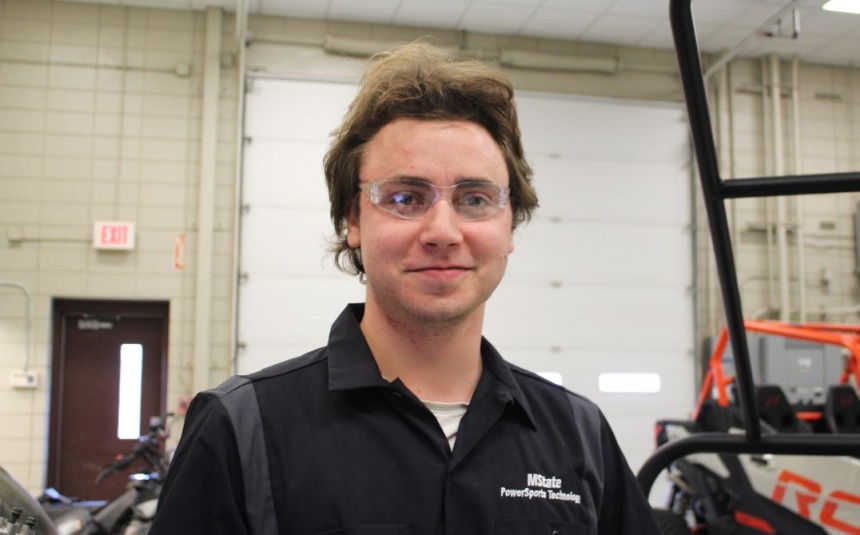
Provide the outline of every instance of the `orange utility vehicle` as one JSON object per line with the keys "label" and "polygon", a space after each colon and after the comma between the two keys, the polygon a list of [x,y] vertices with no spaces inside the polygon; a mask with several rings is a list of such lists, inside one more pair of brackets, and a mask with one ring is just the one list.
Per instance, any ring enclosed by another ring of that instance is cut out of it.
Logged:
{"label": "orange utility vehicle", "polygon": [[[763,453],[697,453],[674,461],[668,469],[669,486],[664,509],[656,513],[667,535],[679,535],[692,532],[711,534],[733,533],[738,534],[811,534],[860,535],[860,401],[854,385],[860,384],[860,326],[818,323],[799,325],[770,321],[748,320],[744,322],[747,335],[755,333],[842,348],[842,371],[824,391],[821,403],[790,403],[782,384],[759,384],[754,388],[759,420],[765,437],[780,434],[798,434],[855,436],[857,456],[774,455]],[[666,420],[657,422],[655,433],[658,446],[698,434],[713,433],[742,434],[744,426],[737,397],[732,363],[726,357],[728,330],[723,329],[711,355],[697,403],[690,420]]]}

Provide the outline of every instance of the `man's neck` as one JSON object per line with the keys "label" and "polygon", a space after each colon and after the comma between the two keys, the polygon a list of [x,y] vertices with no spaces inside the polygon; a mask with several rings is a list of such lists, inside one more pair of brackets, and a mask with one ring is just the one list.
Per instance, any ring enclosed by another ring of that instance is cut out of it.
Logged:
{"label": "man's neck", "polygon": [[440,402],[469,402],[480,378],[482,367],[480,351],[482,314],[461,323],[442,326],[426,326],[392,320],[373,307],[368,307],[360,325],[383,377],[389,380],[400,379],[419,399]]}

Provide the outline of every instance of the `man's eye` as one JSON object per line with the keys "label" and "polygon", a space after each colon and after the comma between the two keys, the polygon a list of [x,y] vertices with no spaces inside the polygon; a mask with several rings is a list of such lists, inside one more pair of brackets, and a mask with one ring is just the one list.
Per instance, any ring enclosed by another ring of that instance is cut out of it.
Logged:
{"label": "man's eye", "polygon": [[480,185],[471,185],[464,187],[456,192],[456,204],[470,208],[477,208],[486,207],[494,204],[494,200],[496,196],[494,190]]}
{"label": "man's eye", "polygon": [[407,206],[416,204],[421,202],[421,197],[414,192],[396,192],[398,193],[391,194],[388,198],[388,203],[403,206]]}
{"label": "man's eye", "polygon": [[465,195],[460,199],[460,203],[470,207],[480,207],[485,206],[491,204],[490,199],[486,195],[479,193],[470,193]]}

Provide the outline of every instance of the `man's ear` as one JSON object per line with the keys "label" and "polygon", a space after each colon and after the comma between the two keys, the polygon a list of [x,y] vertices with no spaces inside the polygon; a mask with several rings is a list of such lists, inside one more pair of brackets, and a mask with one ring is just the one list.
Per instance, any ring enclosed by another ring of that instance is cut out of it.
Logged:
{"label": "man's ear", "polygon": [[352,209],[347,216],[347,242],[350,247],[354,249],[360,247],[360,233],[359,220],[356,209]]}

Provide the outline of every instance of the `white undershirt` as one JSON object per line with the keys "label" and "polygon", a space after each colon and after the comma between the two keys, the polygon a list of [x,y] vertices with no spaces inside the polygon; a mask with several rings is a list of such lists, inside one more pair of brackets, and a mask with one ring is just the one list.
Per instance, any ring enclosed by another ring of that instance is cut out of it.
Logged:
{"label": "white undershirt", "polygon": [[421,400],[422,402],[431,412],[437,419],[448,441],[451,450],[453,450],[459,427],[460,422],[468,407],[467,403],[460,402],[452,403]]}

